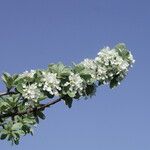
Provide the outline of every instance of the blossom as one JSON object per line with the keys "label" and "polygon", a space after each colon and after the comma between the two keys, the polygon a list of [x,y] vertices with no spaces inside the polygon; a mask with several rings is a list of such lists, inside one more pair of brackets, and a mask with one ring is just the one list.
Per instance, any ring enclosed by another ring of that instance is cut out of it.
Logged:
{"label": "blossom", "polygon": [[107,47],[102,48],[98,53],[97,55],[99,56],[105,53],[107,54],[109,52],[110,54],[110,49],[111,51],[110,47],[107,46]]}
{"label": "blossom", "polygon": [[30,72],[28,71],[26,71],[19,75],[20,78],[28,77],[33,78],[36,72],[35,70],[31,70]]}
{"label": "blossom", "polygon": [[77,74],[71,73],[69,77],[69,82],[67,82],[63,85],[66,86],[70,85],[69,86],[69,90],[70,92],[74,92],[76,94],[78,91],[80,95],[82,95],[83,85],[83,79],[79,76],[81,75]]}
{"label": "blossom", "polygon": [[88,73],[91,75],[91,79],[87,80],[88,83],[94,83],[96,79],[96,71],[98,66],[95,61],[96,60],[85,58],[87,59],[83,59],[85,60],[81,62],[80,65],[82,65],[86,68],[84,69],[87,69]]}
{"label": "blossom", "polygon": [[122,63],[120,65],[120,69],[123,70],[128,70],[129,64],[127,61],[122,61]]}
{"label": "blossom", "polygon": [[24,83],[23,88],[22,96],[26,99],[31,100],[37,102],[37,101],[40,97],[41,93],[37,86],[37,83],[36,83],[29,85],[25,85]]}
{"label": "blossom", "polygon": [[129,68],[134,61],[132,54],[129,51],[129,55],[123,57],[124,53],[126,53],[124,49],[119,50],[120,54],[118,52],[116,49],[110,49],[109,47],[105,47],[99,52],[97,57],[95,58],[95,62],[96,62],[98,66],[97,71],[97,80],[102,81],[104,83],[106,83],[112,80],[114,76],[118,75],[118,77],[122,80],[125,76],[127,73]]}
{"label": "blossom", "polygon": [[102,65],[107,66],[113,65],[117,65],[121,64],[123,60],[121,56],[119,56],[118,52],[114,49],[111,50],[109,47],[105,47],[107,48],[103,48],[98,54],[98,55],[99,56],[94,59]]}
{"label": "blossom", "polygon": [[85,60],[80,63],[80,64],[84,66],[84,67],[89,69],[96,70],[97,66],[95,62],[94,61],[94,60],[86,58],[87,59],[83,59]]}
{"label": "blossom", "polygon": [[131,64],[135,63],[135,61],[132,54],[131,53],[130,51],[129,54],[128,58]]}
{"label": "blossom", "polygon": [[61,89],[60,85],[60,81],[61,80],[57,79],[57,74],[56,73],[44,72],[43,70],[42,74],[42,78],[41,81],[43,84],[43,90],[48,92],[53,95],[57,95],[58,97],[59,93],[58,91],[62,90]]}
{"label": "blossom", "polygon": [[108,78],[107,73],[107,69],[105,67],[99,66],[98,66],[96,74],[96,79],[99,81],[101,81],[105,83]]}

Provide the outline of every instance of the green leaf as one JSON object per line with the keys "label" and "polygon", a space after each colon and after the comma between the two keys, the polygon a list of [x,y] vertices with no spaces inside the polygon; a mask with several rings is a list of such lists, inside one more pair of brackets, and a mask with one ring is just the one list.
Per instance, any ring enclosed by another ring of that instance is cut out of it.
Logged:
{"label": "green leaf", "polygon": [[75,65],[73,69],[75,73],[81,73],[81,71],[82,71],[86,68],[82,65]]}
{"label": "green leaf", "polygon": [[124,43],[120,43],[116,45],[115,48],[119,55],[124,59],[128,59],[129,54],[130,54],[125,44]]}
{"label": "green leaf", "polygon": [[22,130],[18,130],[16,131],[15,132],[15,133],[20,135],[24,135],[26,133]]}
{"label": "green leaf", "polygon": [[5,72],[4,74],[3,72],[2,79],[4,83],[5,83],[8,89],[11,89],[13,85],[13,79],[9,73]]}
{"label": "green leaf", "polygon": [[40,110],[37,114],[39,118],[40,118],[44,120],[46,118],[44,114],[43,114]]}
{"label": "green leaf", "polygon": [[2,140],[4,140],[7,136],[7,134],[2,134],[0,138]]}
{"label": "green leaf", "polygon": [[23,125],[22,127],[22,131],[23,130],[25,134],[30,133],[31,127],[27,125]]}
{"label": "green leaf", "polygon": [[81,78],[82,78],[86,81],[89,81],[91,79],[91,75],[87,73],[88,74],[84,73],[82,73],[80,74]]}
{"label": "green leaf", "polygon": [[68,96],[72,98],[75,97],[76,93],[74,92],[72,92],[68,91],[67,94],[70,95]]}
{"label": "green leaf", "polygon": [[77,65],[77,67],[76,65],[74,69],[75,73],[78,73],[81,77],[82,78],[86,81],[88,81],[92,78],[91,75],[91,70],[87,69],[83,66],[81,65]]}
{"label": "green leaf", "polygon": [[0,133],[3,134],[8,134],[8,131],[4,129],[2,129],[1,131],[0,129]]}
{"label": "green leaf", "polygon": [[14,81],[18,78],[19,75],[15,74],[12,76],[12,77]]}
{"label": "green leaf", "polygon": [[74,98],[74,99],[78,99],[82,96],[77,92]]}
{"label": "green leaf", "polygon": [[17,130],[22,128],[22,123],[17,123],[13,124],[13,125],[11,129],[13,130]]}
{"label": "green leaf", "polygon": [[30,132],[29,132],[33,137],[34,132],[32,128],[30,128]]}
{"label": "green leaf", "polygon": [[25,79],[19,77],[15,79],[13,83],[16,87],[18,84],[21,84],[25,82]]}
{"label": "green leaf", "polygon": [[90,85],[87,85],[85,92],[86,92],[86,96],[91,96],[95,95],[96,91],[96,85],[94,84]]}
{"label": "green leaf", "polygon": [[17,146],[19,144],[19,140],[17,139],[18,140],[14,140],[14,142]]}
{"label": "green leaf", "polygon": [[116,45],[115,48],[116,49],[120,50],[119,49],[121,50],[126,49],[126,45],[124,43],[120,43]]}
{"label": "green leaf", "polygon": [[31,124],[31,125],[35,123],[35,120],[31,118],[24,118],[23,121],[24,124]]}
{"label": "green leaf", "polygon": [[20,82],[20,84],[18,84],[16,88],[18,92],[22,93],[23,91],[23,86]]}
{"label": "green leaf", "polygon": [[35,120],[38,125],[39,123],[39,119],[36,115],[35,117]]}
{"label": "green leaf", "polygon": [[48,92],[47,91],[43,91],[44,95],[46,95],[49,99],[50,97],[50,99],[54,97],[54,95],[52,95]]}
{"label": "green leaf", "polygon": [[8,81],[10,77],[11,79],[11,75],[9,73],[5,72],[4,71],[2,78],[3,76],[3,79],[6,83],[7,81],[7,79]]}
{"label": "green leaf", "polygon": [[73,99],[71,97],[67,96],[66,96],[62,99],[64,99],[66,105],[70,108],[72,107],[72,105]]}
{"label": "green leaf", "polygon": [[70,68],[66,67],[64,64],[60,63],[56,64],[50,64],[49,67],[49,71],[53,73],[57,73],[57,75],[60,79],[61,76],[69,76],[71,71]]}
{"label": "green leaf", "polygon": [[118,85],[118,81],[117,80],[116,81],[117,77],[114,77],[110,82],[110,87],[111,89],[117,86]]}

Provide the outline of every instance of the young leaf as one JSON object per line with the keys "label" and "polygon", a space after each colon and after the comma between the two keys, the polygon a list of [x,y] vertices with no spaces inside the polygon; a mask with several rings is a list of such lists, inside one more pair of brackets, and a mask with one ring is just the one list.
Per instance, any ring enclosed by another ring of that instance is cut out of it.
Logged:
{"label": "young leaf", "polygon": [[13,124],[13,125],[11,129],[13,130],[17,130],[22,128],[22,123],[17,123]]}
{"label": "young leaf", "polygon": [[8,89],[11,89],[13,85],[13,79],[9,73],[5,72],[4,74],[3,72],[2,79],[4,83],[5,83]]}
{"label": "young leaf", "polygon": [[76,93],[74,92],[72,92],[68,91],[67,94],[70,95],[68,96],[72,98],[75,97]]}

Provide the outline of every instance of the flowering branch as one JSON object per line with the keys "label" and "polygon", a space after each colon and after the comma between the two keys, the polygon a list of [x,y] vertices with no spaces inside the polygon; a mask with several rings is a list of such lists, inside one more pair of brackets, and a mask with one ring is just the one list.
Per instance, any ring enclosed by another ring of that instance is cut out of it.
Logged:
{"label": "flowering branch", "polygon": [[[45,108],[55,104],[60,101],[63,100],[68,107],[71,107],[74,99],[87,98],[95,95],[96,88],[101,85],[109,85],[110,88],[113,88],[119,85],[120,83],[126,76],[130,67],[135,62],[131,53],[124,44],[117,44],[112,50],[108,47],[103,48],[94,59],[86,59],[80,63],[68,67],[61,63],[55,64],[50,64],[47,69],[43,70],[31,70],[30,72],[26,71],[20,74],[12,75],[8,73],[3,73],[2,80],[5,84],[7,91],[0,93],[0,137],[3,141],[4,138],[13,143],[18,144],[21,136],[30,133],[32,134],[32,128],[39,122],[39,118],[41,119],[45,119],[45,116],[43,112]],[[57,99],[43,104],[41,102],[46,99],[51,99],[54,97],[61,97]]]}

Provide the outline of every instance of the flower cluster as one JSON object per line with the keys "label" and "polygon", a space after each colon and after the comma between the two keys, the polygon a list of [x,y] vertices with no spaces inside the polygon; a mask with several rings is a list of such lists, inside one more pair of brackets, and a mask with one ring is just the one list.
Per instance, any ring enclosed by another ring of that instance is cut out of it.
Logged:
{"label": "flower cluster", "polygon": [[77,92],[81,95],[82,95],[83,85],[83,79],[79,76],[81,75],[77,74],[71,73],[69,77],[69,81],[64,84],[64,86],[69,86],[69,92],[73,92],[75,95]]}
{"label": "flower cluster", "polygon": [[96,75],[97,65],[95,61],[91,59],[83,59],[85,60],[81,62],[80,65],[82,65],[86,68],[85,69],[89,70],[89,72],[92,78],[95,79],[96,79]]}
{"label": "flower cluster", "polygon": [[[134,63],[134,60],[130,52],[129,54],[126,50],[122,50],[121,53],[126,53],[126,55],[124,55],[124,57],[120,55],[118,51],[114,48],[115,49],[110,49],[109,47],[105,47],[99,52],[97,58],[96,56],[95,61],[98,65],[97,74],[98,78],[96,79],[99,80],[99,79],[105,83],[106,83],[112,80],[114,76],[122,77],[123,79],[125,75],[126,75],[131,64]],[[121,78],[119,79],[123,80]]]}
{"label": "flower cluster", "polygon": [[52,73],[43,71],[42,74],[41,82],[43,85],[43,90],[48,92],[52,95],[58,96],[59,95],[59,91],[61,90],[60,84],[60,80],[57,78],[57,74],[56,73]]}
{"label": "flower cluster", "polygon": [[97,67],[97,66],[94,60],[86,58],[87,59],[83,59],[85,60],[80,63],[80,64],[84,66],[84,67],[95,71]]}
{"label": "flower cluster", "polygon": [[99,66],[97,67],[96,78],[97,80],[103,82],[101,83],[106,83],[106,82],[108,78],[107,74],[107,70],[106,67]]}
{"label": "flower cluster", "polygon": [[25,85],[24,83],[23,88],[22,96],[26,99],[31,100],[35,102],[38,102],[36,101],[40,98],[41,94],[41,93],[37,86],[37,83],[36,83],[29,85]]}

